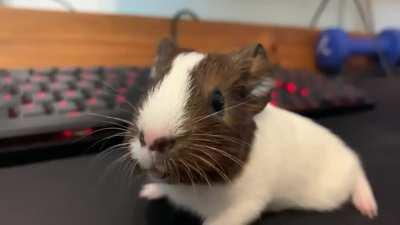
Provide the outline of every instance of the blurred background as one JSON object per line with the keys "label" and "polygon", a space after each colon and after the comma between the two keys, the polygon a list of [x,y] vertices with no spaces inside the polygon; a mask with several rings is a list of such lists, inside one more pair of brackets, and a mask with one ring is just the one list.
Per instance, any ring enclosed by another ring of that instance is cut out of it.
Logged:
{"label": "blurred background", "polygon": [[[83,12],[91,12],[121,14],[132,14],[149,16],[170,17],[178,10],[184,8],[188,8],[194,11],[202,18],[209,20],[228,21],[254,23],[266,23],[292,26],[305,27],[309,25],[311,18],[321,1],[317,0],[283,0],[279,1],[267,0],[250,0],[246,1],[236,0],[222,0],[218,1],[208,0],[199,1],[195,0],[172,0],[168,1],[158,0],[149,0],[145,1],[135,0],[87,0],[83,1],[79,0],[60,0],[59,2],[65,2],[77,10]],[[353,1],[345,0],[332,0],[322,16],[318,25],[320,28],[338,25],[350,30],[363,30],[364,28],[360,16],[356,13],[357,9]],[[368,1],[362,1],[371,7],[376,28],[379,31],[386,27],[399,25],[400,17],[400,3],[396,0],[372,0]],[[3,4],[14,7],[59,10],[64,10],[66,9],[56,1],[48,0],[2,0]]]}

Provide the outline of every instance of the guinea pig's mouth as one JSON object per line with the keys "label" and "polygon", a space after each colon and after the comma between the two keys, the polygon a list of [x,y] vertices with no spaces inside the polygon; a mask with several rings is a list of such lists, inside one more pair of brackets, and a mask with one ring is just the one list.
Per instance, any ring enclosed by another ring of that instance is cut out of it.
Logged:
{"label": "guinea pig's mouth", "polygon": [[158,162],[160,163],[154,163],[152,167],[149,169],[148,170],[149,175],[159,180],[165,180],[169,177],[169,173],[167,169],[166,165],[162,164],[164,163]]}

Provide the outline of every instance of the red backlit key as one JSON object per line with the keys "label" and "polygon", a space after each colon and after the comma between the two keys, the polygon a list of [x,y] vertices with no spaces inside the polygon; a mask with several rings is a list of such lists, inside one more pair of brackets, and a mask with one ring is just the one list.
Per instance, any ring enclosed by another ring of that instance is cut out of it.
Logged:
{"label": "red backlit key", "polygon": [[4,104],[12,102],[14,100],[14,96],[10,93],[3,93],[1,94],[0,95],[0,106],[2,106]]}
{"label": "red backlit key", "polygon": [[54,107],[54,110],[57,112],[62,114],[77,111],[79,111],[79,107],[78,106],[75,102],[71,101],[64,100],[57,102]]}
{"label": "red backlit key", "polygon": [[37,102],[41,102],[41,103],[45,102],[49,102],[54,100],[54,96],[51,94],[47,92],[42,91],[38,91],[40,92],[35,93],[34,97],[34,101]]}

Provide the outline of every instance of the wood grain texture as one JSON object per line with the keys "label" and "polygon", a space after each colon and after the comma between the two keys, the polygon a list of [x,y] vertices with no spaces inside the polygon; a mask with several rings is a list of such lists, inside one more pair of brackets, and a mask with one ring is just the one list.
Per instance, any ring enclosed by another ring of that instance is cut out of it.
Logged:
{"label": "wood grain texture", "polygon": [[[123,65],[137,65],[144,66],[152,63],[156,45],[160,39],[169,35],[169,20],[165,19],[133,16],[86,14],[87,13],[70,13],[0,8],[0,67],[7,68],[65,66],[81,66],[104,65],[108,66]],[[208,52],[227,52],[255,42],[260,42],[267,47],[271,60],[289,68],[302,68],[315,69],[313,54],[314,43],[318,35],[318,31],[296,28],[289,28],[259,25],[251,25],[215,22],[198,22],[186,21],[179,24],[179,42],[184,46]]]}

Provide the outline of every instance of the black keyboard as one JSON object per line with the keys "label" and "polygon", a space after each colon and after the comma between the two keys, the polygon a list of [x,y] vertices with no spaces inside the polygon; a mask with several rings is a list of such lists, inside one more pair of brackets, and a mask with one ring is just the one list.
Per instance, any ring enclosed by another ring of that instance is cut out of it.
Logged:
{"label": "black keyboard", "polygon": [[[96,141],[105,136],[115,133],[110,128],[109,132],[95,132],[105,127],[116,126],[123,120],[129,120],[132,107],[145,88],[148,78],[149,70],[137,68],[110,68],[97,67],[93,68],[55,68],[40,70],[0,70],[0,156],[7,153],[40,151],[46,147],[53,147],[84,140]],[[280,70],[276,75],[276,87],[271,96],[271,104],[297,112],[308,116],[337,114],[336,113],[370,108],[375,104],[362,91],[349,85],[336,81],[329,80],[320,75],[311,74],[303,71],[294,71]]]}
{"label": "black keyboard", "polygon": [[[35,70],[20,70],[0,71],[0,154],[49,147],[74,142],[78,139],[93,134],[98,129],[118,123],[124,119],[129,119],[132,111],[131,107],[145,87],[148,72],[142,69],[134,68],[102,68],[75,68]],[[94,134],[92,138],[83,138],[84,140],[100,138]],[[115,117],[120,119],[111,119]]]}

